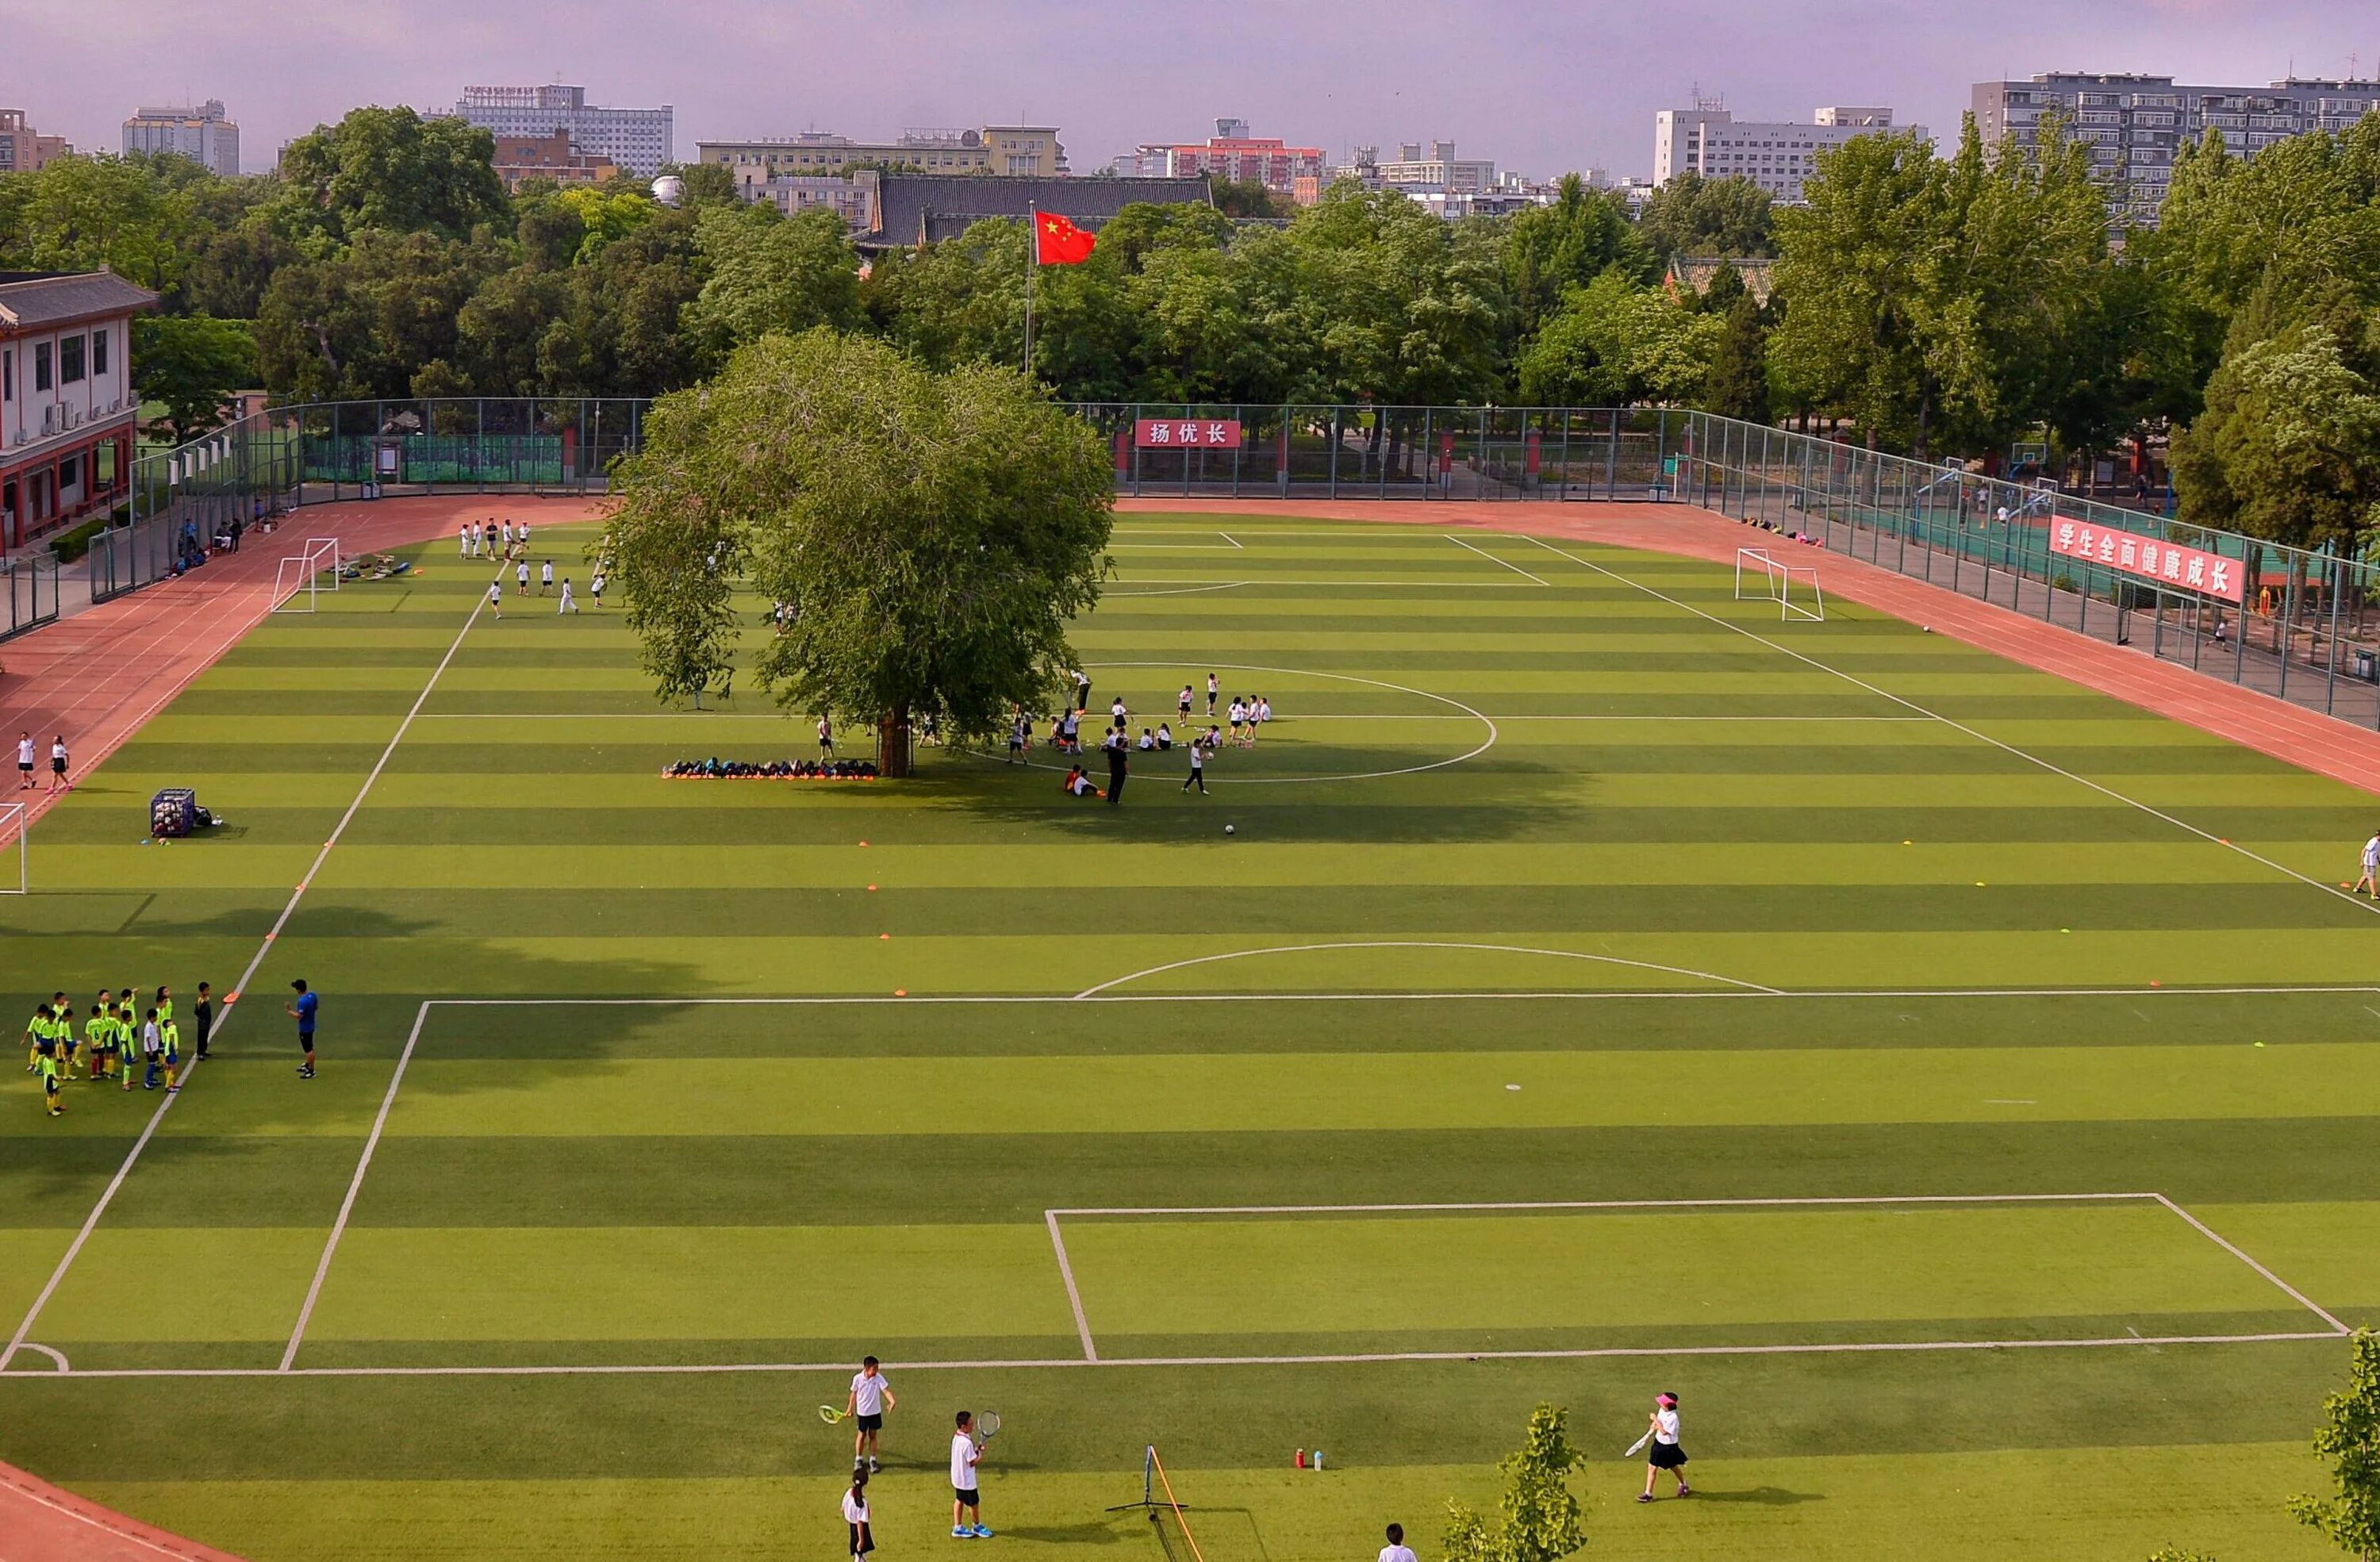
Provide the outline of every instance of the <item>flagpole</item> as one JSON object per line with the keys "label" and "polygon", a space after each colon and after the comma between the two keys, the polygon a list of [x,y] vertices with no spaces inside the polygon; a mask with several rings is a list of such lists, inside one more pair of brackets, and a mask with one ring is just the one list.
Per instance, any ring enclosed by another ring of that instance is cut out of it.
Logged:
{"label": "flagpole", "polygon": [[1033,331],[1033,309],[1035,281],[1038,267],[1038,253],[1039,239],[1038,218],[1038,204],[1028,206],[1028,240],[1026,255],[1027,272],[1024,331],[1024,371],[1026,381],[1030,381]]}

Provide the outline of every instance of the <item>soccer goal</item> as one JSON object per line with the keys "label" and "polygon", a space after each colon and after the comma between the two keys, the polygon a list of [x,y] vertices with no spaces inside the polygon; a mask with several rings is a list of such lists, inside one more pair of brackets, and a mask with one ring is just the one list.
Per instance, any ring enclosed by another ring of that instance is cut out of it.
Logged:
{"label": "soccer goal", "polygon": [[330,538],[308,538],[301,554],[281,558],[276,572],[273,611],[315,612],[322,577],[327,572],[330,590],[336,591],[339,582],[340,556],[337,539]]}
{"label": "soccer goal", "polygon": [[30,817],[28,806],[22,803],[0,805],[0,852],[5,852],[8,844],[13,843],[18,871],[18,883],[12,888],[5,883],[5,871],[0,871],[0,894],[28,894],[30,890],[29,855],[29,838]]}
{"label": "soccer goal", "polygon": [[1736,553],[1734,571],[1734,598],[1739,600],[1776,601],[1780,607],[1780,619],[1824,622],[1826,617],[1824,599],[1815,567],[1793,565],[1777,558],[1762,548],[1740,548]]}

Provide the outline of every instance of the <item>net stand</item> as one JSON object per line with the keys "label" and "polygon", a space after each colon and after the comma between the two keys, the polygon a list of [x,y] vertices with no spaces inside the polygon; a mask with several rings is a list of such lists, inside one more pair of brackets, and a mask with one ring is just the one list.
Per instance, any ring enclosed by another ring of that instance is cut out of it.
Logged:
{"label": "net stand", "polygon": [[1143,1495],[1139,1500],[1107,1508],[1104,1511],[1111,1513],[1136,1511],[1148,1511],[1153,1515],[1160,1510],[1171,1508],[1191,1510],[1191,1505],[1158,1501],[1155,1496],[1158,1461],[1155,1449],[1153,1445],[1144,1447]]}

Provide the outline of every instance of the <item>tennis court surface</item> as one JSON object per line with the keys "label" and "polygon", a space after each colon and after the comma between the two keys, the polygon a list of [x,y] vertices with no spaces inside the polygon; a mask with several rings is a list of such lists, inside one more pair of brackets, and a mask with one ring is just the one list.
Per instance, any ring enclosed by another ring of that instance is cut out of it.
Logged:
{"label": "tennis court surface", "polygon": [[[1019,1550],[1160,1555],[1180,1537],[1129,1512],[1155,1443],[1209,1559],[1357,1555],[1390,1517],[1433,1539],[1445,1497],[1482,1498],[1534,1402],[1565,1403],[1589,1449],[1595,1544],[1743,1555],[2136,1557],[2165,1543],[2268,1558],[2323,1555],[2274,1495],[2320,1483],[2303,1442],[2354,1326],[2380,1318],[2376,912],[2341,890],[2376,806],[2370,795],[1830,596],[1819,623],[1739,597],[1729,567],[1599,545],[1417,525],[1185,514],[1121,517],[1110,594],[1076,634],[1098,713],[1121,693],[1133,731],[1205,718],[1207,675],[1276,716],[1186,793],[1182,752],[1137,754],[1121,807],[1062,795],[1062,759],[929,748],[909,783],[672,782],[671,760],[811,756],[811,725],[745,686],[715,711],[656,707],[616,607],[564,617],[535,596],[484,612],[484,567],[429,544],[414,574],[268,620],[34,828],[31,897],[0,901],[0,969],[21,1009],[58,989],[248,983],[214,1057],[176,1100],[78,1083],[53,1123],[28,1087],[0,1120],[1,1459],[228,1551],[263,1557],[829,1555],[849,1435],[814,1415],[873,1351],[899,1396],[876,1496],[885,1543],[939,1544],[949,1412],[1001,1411],[985,1519]],[[1657,1388],[1681,1393],[1698,1500],[1640,1511],[1625,1447]],[[148,794],[188,784],[230,825],[199,842],[142,844]],[[283,1001],[298,975],[323,994],[322,1077],[301,1082]],[[565,574],[588,531],[539,523]]]}

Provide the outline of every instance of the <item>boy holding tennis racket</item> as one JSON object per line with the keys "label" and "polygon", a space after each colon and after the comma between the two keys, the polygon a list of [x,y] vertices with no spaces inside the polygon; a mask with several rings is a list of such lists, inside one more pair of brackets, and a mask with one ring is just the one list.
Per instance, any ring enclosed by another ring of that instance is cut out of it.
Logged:
{"label": "boy holding tennis racket", "polygon": [[953,1538],[991,1538],[994,1533],[980,1521],[978,1467],[981,1458],[981,1447],[975,1436],[972,1411],[956,1411],[954,1433],[951,1444],[951,1481],[954,1495],[953,1533]]}
{"label": "boy holding tennis racket", "polygon": [[855,1469],[864,1464],[867,1472],[878,1472],[879,1438],[885,1411],[898,1404],[880,1371],[878,1357],[865,1356],[861,1371],[852,1381],[844,1413],[856,1417],[854,1454]]}

